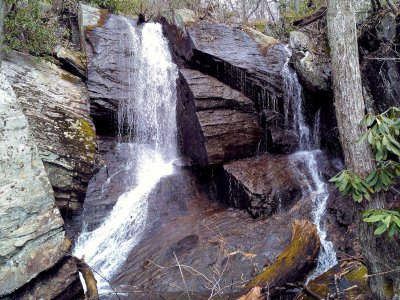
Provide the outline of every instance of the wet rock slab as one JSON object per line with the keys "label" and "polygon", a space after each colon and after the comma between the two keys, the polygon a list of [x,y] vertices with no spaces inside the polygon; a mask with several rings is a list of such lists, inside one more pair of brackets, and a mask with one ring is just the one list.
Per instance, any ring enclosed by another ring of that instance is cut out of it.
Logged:
{"label": "wet rock slab", "polygon": [[303,188],[302,183],[299,178],[295,165],[291,163],[289,156],[274,156],[265,154],[258,157],[240,160],[229,163],[223,166],[225,174],[225,188],[224,192],[231,206],[247,209],[253,217],[265,217],[270,215],[276,211],[289,205],[301,197]]}
{"label": "wet rock slab", "polygon": [[143,299],[163,299],[159,296],[174,299],[171,292],[185,292],[185,287],[177,263],[184,265],[183,270],[187,289],[194,293],[203,293],[204,297],[197,294],[198,299],[208,299],[211,287],[210,283],[219,280],[220,292],[226,298],[231,294],[242,289],[245,283],[273,261],[290,242],[292,220],[310,217],[310,203],[305,198],[287,211],[279,213],[266,220],[255,220],[244,211],[227,208],[210,200],[207,188],[199,184],[191,171],[178,170],[174,175],[164,178],[150,196],[148,227],[141,242],[132,250],[125,264],[119,271],[113,280],[114,286],[122,290],[153,293],[153,297],[143,295]]}
{"label": "wet rock slab", "polygon": [[185,23],[180,21],[180,11],[176,10],[163,15],[162,20],[164,31],[169,39],[177,63],[181,66],[190,66],[216,78],[234,88],[241,91],[255,102],[258,108],[264,99],[271,95],[279,97],[282,95],[282,80],[281,69],[286,60],[287,54],[282,44],[270,45],[266,48],[259,43],[259,38],[255,39],[243,30],[236,27],[204,21],[191,22]]}
{"label": "wet rock slab", "polygon": [[241,93],[233,89],[214,78],[195,70],[181,69],[178,81],[178,100],[177,117],[178,129],[184,153],[197,164],[203,166],[210,164],[220,164],[235,159],[250,156],[255,153],[262,136],[262,130],[258,123],[258,117],[253,102]]}

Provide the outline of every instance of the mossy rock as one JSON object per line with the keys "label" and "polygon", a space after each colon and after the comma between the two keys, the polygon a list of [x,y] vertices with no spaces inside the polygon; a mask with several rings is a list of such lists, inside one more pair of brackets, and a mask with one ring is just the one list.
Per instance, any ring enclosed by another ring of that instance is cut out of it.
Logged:
{"label": "mossy rock", "polygon": [[[349,261],[344,261],[334,267],[310,282],[307,286],[308,289],[318,295],[323,299],[329,294],[330,295],[337,293],[337,290],[343,292],[341,299],[354,299],[357,297],[362,297],[358,299],[370,299],[370,290],[368,286],[368,281],[367,276],[368,270],[363,264],[357,261],[347,262]],[[314,300],[315,298],[308,295],[306,292],[302,292],[296,299],[301,300]],[[334,281],[336,276],[336,282]]]}

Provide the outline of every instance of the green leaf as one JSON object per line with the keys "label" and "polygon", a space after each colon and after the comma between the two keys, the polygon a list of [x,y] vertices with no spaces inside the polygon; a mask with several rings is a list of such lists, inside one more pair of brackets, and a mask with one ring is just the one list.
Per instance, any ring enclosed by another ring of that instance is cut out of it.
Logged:
{"label": "green leaf", "polygon": [[395,223],[392,223],[391,225],[388,233],[391,238],[395,235],[398,230]]}
{"label": "green leaf", "polygon": [[380,235],[386,231],[387,229],[386,225],[385,224],[381,224],[379,227],[378,226],[374,232],[375,235]]}
{"label": "green leaf", "polygon": [[372,215],[368,217],[363,219],[364,222],[371,223],[377,222],[383,220],[383,216],[381,215]]}
{"label": "green leaf", "polygon": [[391,220],[391,216],[390,215],[388,216],[382,221],[383,223],[384,224],[385,224],[387,228],[389,228]]}

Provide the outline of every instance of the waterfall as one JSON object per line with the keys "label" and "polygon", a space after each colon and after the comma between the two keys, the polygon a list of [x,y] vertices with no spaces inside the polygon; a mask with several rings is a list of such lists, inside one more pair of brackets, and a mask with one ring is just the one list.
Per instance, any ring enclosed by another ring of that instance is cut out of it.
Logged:
{"label": "waterfall", "polygon": [[[310,129],[306,123],[304,115],[303,94],[302,88],[298,80],[296,72],[288,65],[292,54],[289,46],[286,46],[287,60],[282,72],[284,87],[284,98],[285,120],[286,126],[291,126],[299,138],[299,150],[290,157],[294,165],[299,165],[305,166],[308,176],[299,171],[299,177],[306,182],[306,188],[303,192],[303,196],[307,196],[311,197],[313,205],[312,212],[313,223],[317,226],[317,232],[320,238],[321,246],[316,268],[308,278],[310,280],[318,276],[337,264],[336,254],[332,242],[327,239],[327,233],[325,229],[324,217],[326,212],[326,208],[329,195],[327,187],[318,169],[316,156],[321,150],[314,150],[319,147],[320,136],[320,111],[318,111],[315,117],[312,137]],[[311,181],[307,178],[310,177]]]}
{"label": "waterfall", "polygon": [[103,278],[110,280],[116,272],[123,264],[130,251],[140,240],[146,225],[148,203],[146,199],[162,177],[172,174],[173,170],[172,160],[176,157],[176,88],[177,68],[173,62],[170,54],[167,40],[163,37],[161,25],[153,23],[147,23],[142,26],[132,25],[128,19],[120,17],[122,22],[126,25],[129,41],[129,55],[125,64],[129,90],[125,100],[119,103],[118,112],[118,132],[120,136],[128,137],[130,152],[126,160],[126,164],[136,164],[132,176],[136,179],[128,191],[121,195],[109,214],[98,228],[90,232],[84,229],[77,241],[73,254],[79,258],[83,256],[88,265],[101,275],[95,274],[100,292],[108,290],[108,284]]}
{"label": "waterfall", "polygon": [[[304,118],[303,105],[303,92],[302,87],[298,80],[297,74],[290,68],[289,64],[292,54],[291,50],[287,44],[285,48],[287,55],[286,63],[285,63],[281,72],[283,81],[283,93],[285,116],[285,125],[287,126],[291,123],[295,132],[299,137],[300,149],[309,149],[310,130],[306,123]],[[289,112],[292,112],[292,116],[293,122],[290,122]]]}

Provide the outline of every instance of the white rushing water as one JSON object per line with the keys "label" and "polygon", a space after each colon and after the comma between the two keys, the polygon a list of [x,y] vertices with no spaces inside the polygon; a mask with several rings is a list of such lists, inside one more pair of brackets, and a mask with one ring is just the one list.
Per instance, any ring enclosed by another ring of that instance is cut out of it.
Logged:
{"label": "white rushing water", "polygon": [[310,129],[306,123],[304,115],[303,98],[303,92],[296,73],[289,66],[291,51],[287,45],[286,49],[288,57],[282,72],[284,83],[284,100],[285,118],[286,126],[291,127],[296,133],[299,139],[299,151],[290,156],[294,165],[301,165],[306,168],[307,174],[299,173],[299,177],[305,182],[306,190],[303,191],[303,196],[311,197],[313,204],[312,214],[313,216],[313,222],[317,227],[317,231],[320,238],[321,246],[316,268],[308,278],[308,281],[327,271],[337,263],[336,253],[332,242],[327,239],[327,235],[324,218],[326,211],[327,202],[329,197],[327,186],[322,177],[319,171],[316,156],[321,150],[318,150],[320,142],[320,111],[318,111],[315,117],[312,135]]}
{"label": "white rushing water", "polygon": [[148,204],[147,197],[162,177],[172,174],[173,170],[172,162],[176,155],[176,116],[175,118],[177,68],[173,62],[170,54],[167,41],[163,36],[161,26],[154,23],[148,23],[142,26],[134,26],[127,19],[121,18],[121,22],[126,25],[130,47],[126,65],[129,87],[129,92],[126,99],[119,104],[118,112],[119,136],[127,136],[130,140],[130,151],[127,163],[136,162],[134,175],[136,181],[132,188],[120,196],[113,209],[98,228],[90,232],[84,230],[78,239],[73,254],[79,258],[83,256],[88,265],[101,275],[95,274],[100,292],[108,291],[108,284],[103,278],[110,280],[125,261],[130,251],[140,240],[146,225]]}

